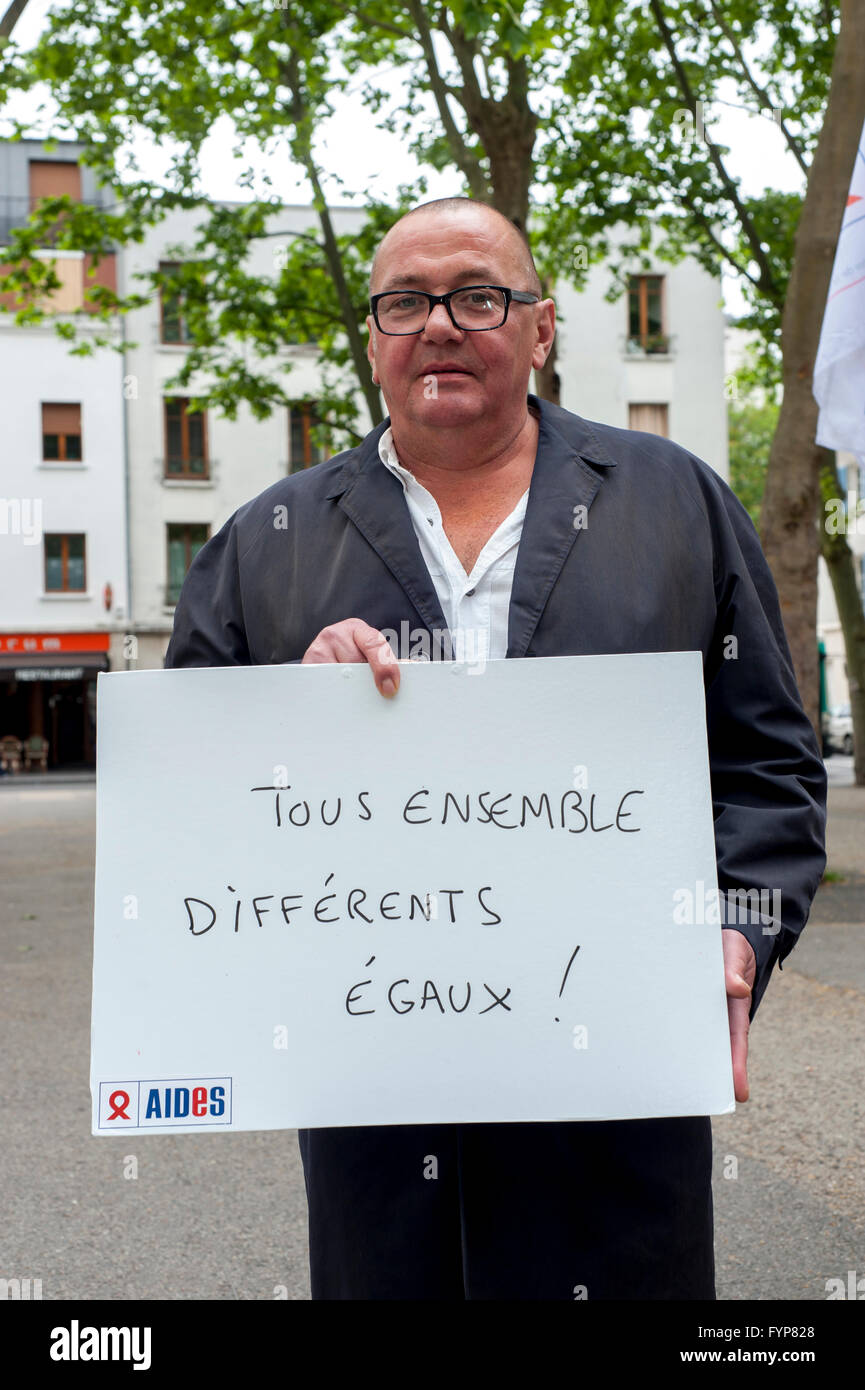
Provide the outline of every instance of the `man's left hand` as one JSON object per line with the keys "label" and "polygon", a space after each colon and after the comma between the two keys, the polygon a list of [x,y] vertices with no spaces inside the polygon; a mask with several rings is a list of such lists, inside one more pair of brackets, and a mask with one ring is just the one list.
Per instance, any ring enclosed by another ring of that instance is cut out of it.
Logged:
{"label": "man's left hand", "polygon": [[725,968],[725,982],[727,998],[735,1097],[737,1102],[747,1101],[749,1097],[747,1069],[749,1018],[752,988],[756,973],[756,960],[753,948],[742,933],[732,928],[722,929],[722,938]]}

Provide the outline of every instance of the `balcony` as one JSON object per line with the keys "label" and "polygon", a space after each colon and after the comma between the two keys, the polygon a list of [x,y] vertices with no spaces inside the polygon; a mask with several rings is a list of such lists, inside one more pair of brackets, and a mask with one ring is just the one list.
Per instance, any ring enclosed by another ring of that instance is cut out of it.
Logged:
{"label": "balcony", "polygon": [[674,335],[664,334],[651,334],[640,337],[627,337],[624,341],[624,354],[628,359],[639,358],[660,357],[669,358],[675,356],[674,347],[675,339]]}
{"label": "balcony", "polygon": [[[40,197],[0,195],[0,245],[6,245],[13,230],[25,226],[31,214],[44,199]],[[103,203],[93,200],[74,199],[90,207],[104,207]]]}

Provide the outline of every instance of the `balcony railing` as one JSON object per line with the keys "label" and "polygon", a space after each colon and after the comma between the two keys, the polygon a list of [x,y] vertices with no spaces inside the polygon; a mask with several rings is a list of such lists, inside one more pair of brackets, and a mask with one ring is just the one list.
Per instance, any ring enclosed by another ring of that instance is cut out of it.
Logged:
{"label": "balcony railing", "polygon": [[[7,244],[14,229],[25,226],[31,214],[43,199],[40,197],[0,195],[0,244]],[[102,207],[106,205],[98,200],[75,199],[75,201],[90,207]]]}

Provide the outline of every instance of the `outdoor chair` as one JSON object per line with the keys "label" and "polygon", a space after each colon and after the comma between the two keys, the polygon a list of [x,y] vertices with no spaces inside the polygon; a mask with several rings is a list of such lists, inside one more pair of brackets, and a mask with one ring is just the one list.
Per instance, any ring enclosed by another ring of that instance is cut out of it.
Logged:
{"label": "outdoor chair", "polygon": [[49,742],[40,734],[31,734],[26,741],[24,749],[25,763],[26,770],[32,770],[37,767],[44,773],[47,769],[47,757],[49,749]]}
{"label": "outdoor chair", "polygon": [[20,772],[21,766],[22,743],[15,735],[8,735],[0,738],[0,769],[5,772],[9,772],[13,774]]}

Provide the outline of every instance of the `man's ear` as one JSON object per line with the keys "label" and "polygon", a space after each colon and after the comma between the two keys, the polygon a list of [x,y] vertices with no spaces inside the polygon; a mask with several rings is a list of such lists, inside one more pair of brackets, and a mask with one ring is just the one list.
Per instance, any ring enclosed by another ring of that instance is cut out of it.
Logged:
{"label": "man's ear", "polygon": [[555,307],[552,298],[543,301],[536,307],[538,311],[537,328],[537,336],[532,355],[532,365],[535,370],[540,370],[544,365],[551,350],[555,334]]}
{"label": "man's ear", "polygon": [[366,324],[368,331],[367,356],[372,368],[372,378],[373,382],[376,386],[380,385],[376,370],[375,359],[375,324],[371,314],[366,316]]}

